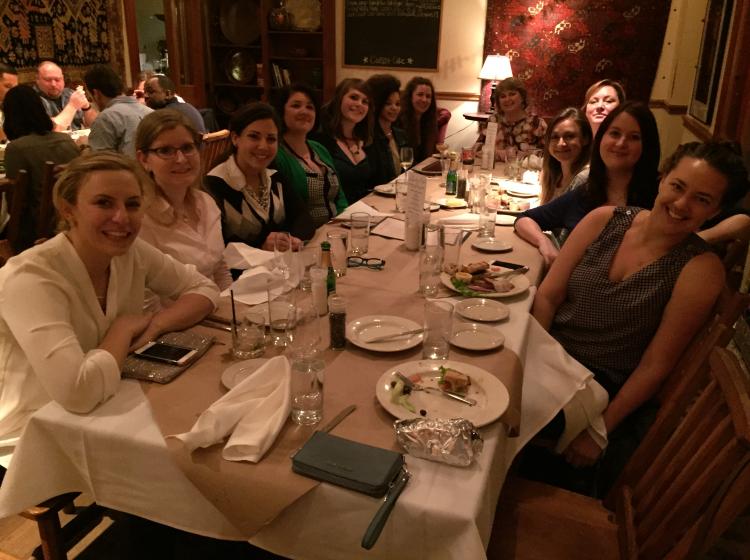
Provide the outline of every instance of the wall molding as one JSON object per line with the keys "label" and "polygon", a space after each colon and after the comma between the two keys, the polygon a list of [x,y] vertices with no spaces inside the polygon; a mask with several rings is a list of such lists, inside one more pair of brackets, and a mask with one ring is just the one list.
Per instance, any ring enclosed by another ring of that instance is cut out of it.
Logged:
{"label": "wall molding", "polygon": [[480,99],[480,93],[458,92],[446,92],[436,91],[436,98],[443,100],[470,101],[474,101],[478,102]]}
{"label": "wall molding", "polygon": [[686,114],[682,116],[683,126],[703,142],[706,142],[712,139],[713,135],[708,127],[690,115]]}
{"label": "wall molding", "polygon": [[651,109],[660,109],[665,110],[668,114],[675,115],[683,115],[687,114],[688,106],[686,105],[674,105],[670,103],[664,99],[651,99],[648,104]]}

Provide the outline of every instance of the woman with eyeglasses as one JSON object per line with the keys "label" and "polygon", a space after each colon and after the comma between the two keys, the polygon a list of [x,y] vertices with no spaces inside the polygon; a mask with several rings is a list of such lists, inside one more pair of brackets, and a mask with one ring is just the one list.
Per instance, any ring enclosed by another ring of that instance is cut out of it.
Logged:
{"label": "woman with eyeglasses", "polygon": [[282,174],[268,167],[276,156],[279,143],[279,132],[281,128],[277,114],[269,104],[257,102],[247,105],[232,116],[229,127],[233,147],[228,159],[211,170],[205,180],[205,184],[218,203],[222,214],[222,227],[225,242],[242,242],[267,250],[273,250],[280,232],[290,232],[292,249],[297,250],[304,241],[312,238],[315,228],[306,204]]}
{"label": "woman with eyeglasses", "polygon": [[[0,270],[0,421],[0,445],[13,448],[32,413],[51,401],[56,401],[68,410],[86,414],[118,391],[123,364],[128,353],[165,333],[191,327],[213,311],[219,294],[215,284],[190,267],[180,263],[137,237],[144,212],[144,196],[151,185],[137,162],[114,153],[104,151],[82,156],[70,163],[54,186],[53,204],[66,225],[63,232],[9,260]],[[144,292],[146,288],[175,303],[155,314],[143,312]]]}
{"label": "woman with eyeglasses", "polygon": [[184,115],[176,111],[165,109],[148,114],[140,123],[136,133],[136,156],[142,167],[151,177],[155,186],[155,195],[144,216],[140,237],[154,246],[185,264],[193,264],[201,274],[212,280],[222,289],[228,288],[231,283],[231,276],[223,258],[224,245],[221,228],[221,213],[212,197],[199,189],[201,168],[200,150],[201,136]]}

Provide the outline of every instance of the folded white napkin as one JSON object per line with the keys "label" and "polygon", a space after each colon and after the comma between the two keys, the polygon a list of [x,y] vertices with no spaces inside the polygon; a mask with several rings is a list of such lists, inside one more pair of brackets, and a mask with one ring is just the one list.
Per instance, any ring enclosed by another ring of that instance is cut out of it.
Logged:
{"label": "folded white napkin", "polygon": [[585,429],[600,448],[605,449],[608,442],[606,429],[602,415],[608,404],[608,395],[605,389],[592,378],[586,385],[574,394],[572,398],[563,408],[565,419],[565,429],[557,443],[555,449],[556,453],[562,453],[577,435]]}
{"label": "folded white napkin", "polygon": [[283,355],[273,358],[215,402],[206,410],[200,416],[189,432],[171,436],[180,439],[191,452],[200,447],[205,448],[221,442],[230,435],[222,454],[226,460],[258,462],[275,440],[290,413],[291,407],[290,387],[291,375],[289,362]]}
{"label": "folded white napkin", "polygon": [[269,265],[274,258],[274,253],[271,251],[266,251],[252,247],[244,243],[234,242],[228,244],[224,251],[224,258],[227,264],[230,269],[239,269],[244,270],[255,267]]}
{"label": "folded white napkin", "polygon": [[256,305],[268,301],[267,287],[270,280],[272,286],[271,293],[272,299],[286,290],[285,282],[283,277],[279,272],[271,271],[264,267],[258,267],[244,271],[242,275],[227,289],[223,291],[221,295],[225,297],[230,296],[230,290],[233,290],[235,300],[248,305]]}
{"label": "folded white napkin", "polygon": [[353,213],[358,212],[362,212],[370,214],[372,216],[389,216],[393,213],[388,213],[380,212],[375,209],[361,200],[359,200],[351,205],[340,214],[335,217],[338,219],[349,219]]}

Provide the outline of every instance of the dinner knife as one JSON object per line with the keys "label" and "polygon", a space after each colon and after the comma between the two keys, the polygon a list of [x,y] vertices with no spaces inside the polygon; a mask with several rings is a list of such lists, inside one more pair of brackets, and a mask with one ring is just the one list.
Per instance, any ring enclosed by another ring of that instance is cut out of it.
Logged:
{"label": "dinner knife", "polygon": [[356,409],[356,405],[352,404],[344,409],[322,428],[318,431],[325,432],[330,432],[334,428],[350,414]]}
{"label": "dinner knife", "polygon": [[369,343],[373,343],[389,341],[395,338],[398,338],[403,336],[421,334],[425,330],[422,328],[417,329],[395,333],[388,335],[379,336],[369,340],[363,341],[369,344]]}
{"label": "dinner knife", "polygon": [[395,481],[391,484],[382,504],[376,513],[366,531],[362,539],[361,546],[367,550],[371,549],[377,541],[392,510],[395,505],[397,499],[404,489],[411,476],[408,470],[404,467]]}
{"label": "dinner knife", "polygon": [[513,270],[522,268],[526,265],[504,261],[496,260],[491,264],[498,266],[500,266],[508,268],[513,269]]}

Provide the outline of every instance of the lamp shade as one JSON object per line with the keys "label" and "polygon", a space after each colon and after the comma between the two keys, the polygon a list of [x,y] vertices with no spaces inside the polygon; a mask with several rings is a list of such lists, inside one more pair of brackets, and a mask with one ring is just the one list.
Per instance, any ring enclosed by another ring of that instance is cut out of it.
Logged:
{"label": "lamp shade", "polygon": [[488,55],[485,60],[479,75],[479,79],[490,80],[502,80],[513,76],[509,58],[503,55]]}

